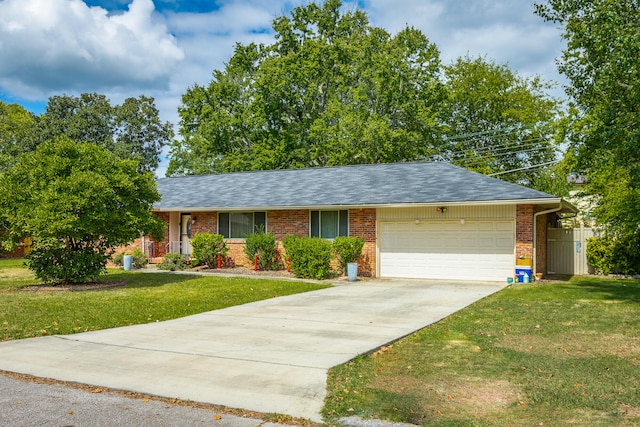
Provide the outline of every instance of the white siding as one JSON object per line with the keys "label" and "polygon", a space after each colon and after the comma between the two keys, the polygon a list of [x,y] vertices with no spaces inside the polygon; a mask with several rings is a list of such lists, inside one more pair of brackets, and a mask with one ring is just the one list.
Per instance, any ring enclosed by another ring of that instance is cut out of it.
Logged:
{"label": "white siding", "polygon": [[438,206],[429,206],[405,208],[379,208],[377,211],[377,219],[381,221],[412,221],[416,219],[482,219],[515,219],[516,215],[516,205],[510,205],[467,206],[448,206],[444,204],[440,207],[446,207],[446,213],[436,211]]}

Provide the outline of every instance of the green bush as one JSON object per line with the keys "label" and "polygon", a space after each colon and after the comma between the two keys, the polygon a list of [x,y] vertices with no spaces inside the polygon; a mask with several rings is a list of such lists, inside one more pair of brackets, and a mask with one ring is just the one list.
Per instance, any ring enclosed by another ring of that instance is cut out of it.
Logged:
{"label": "green bush", "polygon": [[176,270],[180,271],[189,268],[187,261],[184,255],[175,253],[169,253],[164,256],[163,260],[157,267],[158,269],[163,270],[176,271]]}
{"label": "green bush", "polygon": [[614,249],[614,240],[607,236],[598,238],[592,237],[587,239],[587,244],[586,255],[588,264],[603,274],[608,275],[615,266],[613,257]]}
{"label": "green bush", "polygon": [[271,233],[265,233],[264,231],[260,231],[246,236],[244,252],[247,258],[253,263],[255,254],[258,254],[258,267],[262,270],[270,270],[277,267],[277,263],[275,259],[277,255],[277,244],[275,236]]}
{"label": "green bush", "polygon": [[196,233],[191,240],[193,264],[196,265],[206,265],[208,268],[213,269],[217,267],[217,259],[219,254],[223,257],[225,257],[228,251],[223,235],[208,233]]}
{"label": "green bush", "polygon": [[28,268],[32,270],[37,278],[48,284],[67,283],[82,283],[88,281],[97,279],[100,274],[106,270],[106,265],[108,258],[104,253],[93,251],[93,248],[70,249],[66,247],[54,245],[50,245],[44,246],[40,245],[32,249],[29,255],[26,256],[26,264]]}
{"label": "green bush", "polygon": [[[132,268],[137,269],[143,268],[148,262],[147,257],[140,248],[135,248],[130,255],[132,255]],[[116,266],[121,267],[124,265],[124,257],[128,253],[121,252],[113,257],[112,261]]]}
{"label": "green bush", "polygon": [[122,267],[124,264],[124,257],[125,253],[123,252],[116,254],[112,259],[113,264],[114,264],[119,267]]}
{"label": "green bush", "polygon": [[325,279],[331,275],[332,244],[329,241],[315,237],[301,237],[290,235],[283,240],[283,244],[287,255],[291,260],[291,269],[294,275],[299,278],[309,278],[321,280]]}
{"label": "green bush", "polygon": [[640,235],[634,234],[626,234],[616,237],[611,236],[595,237],[587,239],[587,247],[586,252],[588,264],[603,274],[607,275],[611,273],[619,273],[632,275],[640,273]]}
{"label": "green bush", "polygon": [[337,256],[338,261],[341,268],[345,274],[347,271],[347,264],[355,262],[361,256],[364,245],[364,240],[359,237],[337,236],[333,242],[333,248]]}

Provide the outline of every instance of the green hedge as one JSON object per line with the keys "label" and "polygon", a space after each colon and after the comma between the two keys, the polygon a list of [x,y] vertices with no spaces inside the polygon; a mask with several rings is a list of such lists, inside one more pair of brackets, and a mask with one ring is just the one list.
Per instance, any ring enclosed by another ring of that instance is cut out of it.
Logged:
{"label": "green hedge", "polygon": [[299,278],[308,278],[322,280],[328,278],[331,274],[332,246],[331,242],[321,238],[313,237],[300,237],[291,235],[282,240],[287,255],[291,260],[291,269],[294,275]]}
{"label": "green hedge", "polygon": [[223,235],[208,233],[197,233],[191,238],[192,254],[192,259],[193,265],[206,265],[208,268],[213,269],[217,268],[218,253],[223,257],[225,257],[228,251]]}
{"label": "green hedge", "polygon": [[277,252],[277,244],[275,236],[271,233],[265,233],[264,231],[260,231],[246,236],[244,252],[249,261],[253,264],[255,255],[258,254],[258,267],[262,270],[271,270],[277,268],[278,265],[276,260]]}
{"label": "green hedge", "polygon": [[361,255],[364,244],[364,239],[358,237],[337,236],[333,242],[333,248],[337,256],[338,261],[343,272],[347,273],[347,264],[356,262]]}
{"label": "green hedge", "polygon": [[627,234],[617,237],[609,236],[599,237],[595,237],[587,239],[587,248],[586,252],[588,264],[593,267],[602,274],[619,273],[631,275],[640,273],[640,236],[636,234]]}

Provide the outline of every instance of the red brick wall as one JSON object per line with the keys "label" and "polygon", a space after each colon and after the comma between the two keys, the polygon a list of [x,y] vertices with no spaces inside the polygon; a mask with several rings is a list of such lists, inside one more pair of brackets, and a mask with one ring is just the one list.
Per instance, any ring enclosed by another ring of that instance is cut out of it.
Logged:
{"label": "red brick wall", "polygon": [[267,225],[268,231],[274,234],[277,240],[281,240],[288,235],[309,236],[309,210],[286,210],[284,211],[271,211],[267,212]]}
{"label": "red brick wall", "polygon": [[516,209],[516,257],[521,258],[522,257],[532,259],[533,255],[533,231],[534,209],[533,205],[518,205]]}
{"label": "red brick wall", "polygon": [[[349,214],[349,235],[362,237],[365,241],[362,257],[358,260],[359,268],[359,275],[366,276],[375,276],[376,266],[376,209],[350,209]],[[309,210],[285,210],[281,211],[267,211],[267,231],[273,233],[279,242],[288,235],[309,236],[310,231],[309,216]],[[227,267],[238,266],[253,267],[253,262],[244,255],[244,242],[240,239],[231,239],[226,241],[229,251],[225,263]],[[192,214],[192,233],[199,233],[207,232],[212,233],[217,233],[217,212],[197,212]],[[156,244],[163,249],[160,256],[165,255],[164,250],[169,240],[169,213],[164,213],[155,213],[167,223],[164,241]],[[282,252],[282,246],[280,242],[278,247]]]}
{"label": "red brick wall", "polygon": [[192,230],[192,235],[196,233],[208,233],[217,234],[217,212],[199,212],[191,214],[192,225],[191,232]]}
{"label": "red brick wall", "polygon": [[350,236],[358,237],[362,237],[365,242],[362,255],[358,261],[358,274],[364,276],[369,276],[374,277],[376,272],[376,209],[349,209],[349,232]]}

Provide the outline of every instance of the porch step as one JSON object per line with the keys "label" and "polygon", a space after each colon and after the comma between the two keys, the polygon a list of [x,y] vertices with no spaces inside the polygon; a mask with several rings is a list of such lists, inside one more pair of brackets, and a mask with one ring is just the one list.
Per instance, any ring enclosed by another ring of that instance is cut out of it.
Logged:
{"label": "porch step", "polygon": [[149,264],[158,264],[162,263],[163,259],[163,257],[153,257],[149,259]]}

